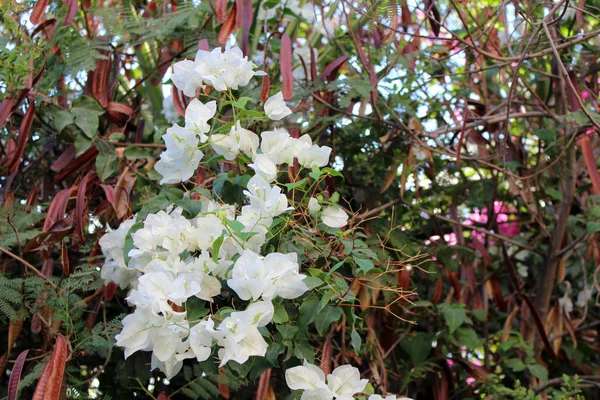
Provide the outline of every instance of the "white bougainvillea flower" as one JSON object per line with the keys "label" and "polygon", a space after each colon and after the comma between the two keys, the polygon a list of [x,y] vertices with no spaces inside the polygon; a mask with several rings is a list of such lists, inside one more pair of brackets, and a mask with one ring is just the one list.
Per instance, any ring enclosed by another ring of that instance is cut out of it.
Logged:
{"label": "white bougainvillea flower", "polygon": [[327,385],[337,399],[341,396],[347,396],[351,399],[353,395],[363,391],[368,383],[368,379],[360,379],[360,373],[358,369],[349,365],[342,365],[335,369],[332,373],[327,376]]}
{"label": "white bougainvillea flower", "polygon": [[242,364],[246,362],[251,356],[265,356],[268,345],[258,330],[258,322],[266,322],[269,317],[262,318],[266,313],[272,316],[272,312],[267,310],[269,308],[268,304],[260,304],[256,309],[252,309],[240,312],[234,312],[228,317],[223,320],[217,329],[215,336],[221,348],[218,353],[221,362],[220,366],[225,365],[228,361],[232,360]]}
{"label": "white bougainvillea flower", "polygon": [[245,250],[235,263],[231,273],[232,278],[227,281],[228,286],[235,291],[238,296],[243,300],[257,300],[266,292],[270,289],[269,283],[268,271],[260,256],[251,250]]}
{"label": "white bougainvillea flower", "polygon": [[213,118],[216,112],[216,101],[211,101],[205,104],[204,104],[197,99],[193,99],[185,110],[185,128],[195,131],[199,135],[201,143],[205,143],[208,139],[206,135],[210,130],[210,126],[207,122],[212,118]]}
{"label": "white bougainvillea flower", "polygon": [[199,50],[196,57],[197,63],[195,70],[202,78],[204,81],[212,86],[218,91],[223,91],[228,89],[232,89],[236,90],[240,87],[247,85],[252,77],[265,75],[263,71],[254,71],[255,65],[244,56],[240,48],[236,47],[227,47],[223,53],[221,48],[216,48],[210,52]]}
{"label": "white bougainvillea flower", "polygon": [[223,155],[228,160],[234,160],[237,156],[239,152],[242,152],[252,159],[256,156],[256,151],[259,145],[259,140],[258,136],[249,130],[242,128],[239,121],[233,126],[228,134],[215,134],[211,136],[211,145],[216,154]]}
{"label": "white bougainvillea flower", "polygon": [[285,162],[285,154],[289,145],[290,137],[289,132],[282,128],[280,128],[273,131],[266,131],[261,133],[261,139],[260,148],[264,154],[265,154],[276,164],[281,164]]}
{"label": "white bougainvillea flower", "polygon": [[348,216],[346,212],[337,206],[328,206],[322,211],[321,218],[324,224],[330,227],[335,228],[340,228],[346,226],[348,220]]}
{"label": "white bougainvillea flower", "polygon": [[317,167],[323,167],[327,165],[329,161],[330,155],[332,150],[329,146],[325,146],[311,145],[313,146],[303,148],[299,151],[297,156],[299,164],[304,167],[308,168]]}
{"label": "white bougainvillea flower", "polygon": [[351,400],[355,394],[362,392],[369,381],[365,379],[360,379],[360,373],[358,369],[348,365],[344,365],[337,368],[328,376],[326,383],[323,371],[319,368],[309,363],[305,360],[302,366],[291,368],[286,371],[286,382],[291,390],[303,390],[302,399],[328,399]]}
{"label": "white bougainvillea flower", "polygon": [[195,132],[175,124],[175,125],[167,130],[166,134],[162,136],[167,148],[160,156],[160,160],[156,163],[155,168],[158,173],[163,176],[160,183],[176,183],[185,181],[193,176],[198,165],[204,154],[198,149],[199,139]]}
{"label": "white bougainvillea flower", "polygon": [[264,105],[264,109],[267,116],[270,120],[278,121],[282,119],[291,114],[292,114],[292,110],[288,108],[283,98],[282,92],[278,92],[278,93],[272,96],[267,99]]}
{"label": "white bougainvillea flower", "polygon": [[163,318],[155,314],[148,308],[137,307],[133,314],[126,315],[122,322],[123,326],[122,332],[115,336],[117,346],[124,347],[125,358],[127,358],[132,354],[139,350],[149,350],[153,347],[154,338],[158,335],[158,331],[163,324]]}
{"label": "white bougainvillea flower", "polygon": [[321,206],[316,198],[312,197],[311,197],[308,203],[308,209],[311,214],[315,214],[319,211],[321,210]]}
{"label": "white bougainvillea flower", "polygon": [[123,289],[127,288],[139,278],[140,272],[132,269],[128,269],[124,259],[124,244],[127,233],[131,227],[135,222],[135,217],[121,223],[118,229],[114,230],[110,230],[102,236],[99,242],[102,252],[105,257],[105,262],[101,270],[101,278],[108,282],[113,282]]}
{"label": "white bougainvillea flower", "polygon": [[275,217],[293,208],[288,206],[288,201],[286,196],[281,193],[281,188],[277,186],[272,186],[260,176],[256,175],[249,180],[247,186],[249,189],[243,192],[248,198],[252,207],[266,216]]}
{"label": "white bougainvillea flower", "polygon": [[368,400],[412,400],[412,399],[405,397],[398,397],[395,395],[388,395],[385,397],[375,394],[369,396]]}
{"label": "white bougainvillea flower", "polygon": [[[195,97],[197,88],[204,88],[205,86],[203,82],[202,77],[196,70],[197,63],[195,61],[187,60],[176,62],[173,67],[174,71],[171,77],[171,79],[175,86],[184,93],[187,97]],[[195,59],[198,60],[198,54]]]}
{"label": "white bougainvillea flower", "polygon": [[189,342],[191,350],[198,362],[206,361],[212,352],[213,337],[215,332],[214,327],[214,322],[209,314],[208,318],[201,321],[193,327],[191,328]]}
{"label": "white bougainvillea flower", "polygon": [[248,165],[249,167],[253,168],[256,174],[260,176],[266,181],[270,183],[276,178],[278,170],[277,169],[277,165],[265,154],[258,154],[255,158],[253,163]]}
{"label": "white bougainvillea flower", "polygon": [[322,370],[316,366],[311,364],[304,360],[304,365],[291,368],[286,371],[285,376],[288,387],[292,390],[303,390],[308,391],[318,389],[324,389],[331,393],[325,381],[325,376]]}

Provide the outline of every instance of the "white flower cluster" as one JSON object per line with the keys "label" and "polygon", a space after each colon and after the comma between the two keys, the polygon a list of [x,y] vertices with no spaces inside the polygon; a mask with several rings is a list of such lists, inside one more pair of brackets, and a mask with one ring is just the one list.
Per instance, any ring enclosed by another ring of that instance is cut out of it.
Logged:
{"label": "white flower cluster", "polygon": [[[305,360],[303,365],[291,368],[287,370],[285,375],[287,384],[290,389],[303,391],[301,398],[303,400],[353,400],[355,395],[364,391],[368,382],[366,379],[360,379],[360,373],[358,369],[349,365],[344,365],[340,366],[334,370],[326,378],[323,371],[318,367],[309,363]],[[405,397],[398,397],[394,395],[389,395],[385,398],[380,395],[372,394],[367,400],[412,400]]]}
{"label": "white flower cluster", "polygon": [[[116,230],[105,235],[101,240],[102,249],[107,256],[105,279],[114,280],[123,287],[130,283],[132,288],[127,299],[129,304],[136,307],[135,312],[123,320],[124,329],[117,337],[117,345],[124,347],[126,357],[139,350],[152,351],[152,367],[162,369],[171,378],[181,369],[184,358],[195,358],[199,361],[207,360],[215,343],[219,348],[218,354],[222,365],[231,360],[243,363],[251,356],[264,356],[268,345],[257,329],[271,322],[274,310],[271,301],[277,297],[293,300],[308,291],[295,254],[271,253],[263,257],[258,254],[265,241],[267,230],[275,216],[289,210],[285,196],[275,187],[263,190],[257,186],[247,192],[250,202],[236,218],[233,206],[222,205],[203,199],[202,209],[207,210],[191,220],[184,217],[180,208],[148,215],[141,228],[132,233],[133,247],[127,255],[131,258],[126,266],[123,258],[124,240],[135,220],[126,221]],[[188,321],[182,308],[188,299],[194,297],[211,302],[222,290],[222,280],[241,298],[252,302],[245,311],[233,312],[216,326],[212,314],[200,321]],[[236,234],[229,226],[233,223],[241,224],[243,233]]]}
{"label": "white flower cluster", "polygon": [[[292,164],[295,156],[301,166],[308,168],[325,166],[329,160],[331,148],[324,146],[313,145],[310,137],[306,135],[298,139],[292,138],[285,129],[263,132],[260,137],[253,132],[242,127],[238,121],[233,125],[228,133],[217,133],[207,136],[211,129],[209,122],[216,113],[216,102],[212,101],[205,104],[194,98],[185,111],[185,127],[175,124],[162,136],[167,148],[154,168],[163,176],[160,184],[184,182],[192,177],[204,154],[201,150],[209,144],[217,155],[221,155],[228,160],[233,160],[241,153],[255,161],[253,166],[263,178],[270,182],[275,179],[278,165],[283,163]],[[176,63],[174,67],[175,71],[171,78],[175,85],[188,96],[195,97],[197,89],[210,85],[219,91],[234,89],[247,85],[252,77],[262,73],[254,71],[254,64],[243,56],[240,48],[232,47],[222,52],[219,48],[210,52],[199,50],[194,61],[186,60]],[[285,103],[281,91],[267,100],[264,105],[265,114],[270,120],[279,121],[292,113]]]}
{"label": "white flower cluster", "polygon": [[[327,166],[332,148],[315,146],[308,135],[295,139],[284,129],[263,132],[260,136],[242,127],[239,121],[235,121],[228,134],[212,133],[209,122],[217,112],[217,103],[212,101],[205,104],[194,98],[185,110],[185,126],[174,124],[163,137],[167,148],[154,168],[163,176],[161,183],[176,183],[190,179],[204,155],[200,147],[210,145],[214,152],[231,161],[242,154],[253,162],[249,166],[255,173],[244,192],[246,203],[238,210],[235,205],[220,204],[204,197],[201,201],[201,213],[188,219],[178,207],[148,215],[137,225],[134,218],[122,223],[119,228],[104,235],[100,242],[106,261],[102,271],[104,281],[113,281],[123,288],[131,287],[127,300],[136,311],[123,319],[123,331],[116,337],[118,346],[124,347],[126,357],[139,350],[152,352],[152,369],[159,368],[170,378],[179,372],[185,359],[207,360],[216,346],[222,366],[231,360],[244,364],[251,356],[265,356],[268,345],[259,329],[270,323],[274,315],[273,298],[296,299],[308,290],[295,253],[285,254],[275,252],[262,256],[261,252],[275,218],[292,209],[280,187],[274,184],[280,164],[292,164],[296,158],[300,165],[307,168]],[[222,52],[218,49],[211,52],[199,51],[195,61],[183,61],[176,64],[173,82],[188,95],[195,96],[196,89],[208,84],[220,91],[245,86],[255,74],[252,65],[236,47]],[[245,310],[208,316],[194,321],[188,320],[187,301],[196,298],[212,303],[221,293],[224,282],[242,300],[250,303]],[[265,103],[266,114],[273,120],[280,120],[290,113],[279,92]],[[342,227],[347,223],[348,215],[338,207],[328,206],[322,213],[322,221],[332,227]],[[314,216],[322,208],[316,199],[311,199],[309,209]],[[131,241],[125,250],[128,233]]]}

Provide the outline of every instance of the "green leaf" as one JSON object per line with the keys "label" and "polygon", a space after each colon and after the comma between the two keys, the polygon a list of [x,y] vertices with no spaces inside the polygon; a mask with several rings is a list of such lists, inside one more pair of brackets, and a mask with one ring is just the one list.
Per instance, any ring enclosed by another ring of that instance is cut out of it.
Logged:
{"label": "green leaf", "polygon": [[283,340],[291,340],[295,336],[299,329],[299,327],[298,326],[294,326],[287,324],[283,325],[276,325],[276,328],[278,332],[282,335]]}
{"label": "green leaf", "polygon": [[271,365],[275,367],[279,367],[278,359],[279,355],[283,353],[284,349],[284,347],[281,343],[275,342],[273,342],[269,347],[265,356],[267,360]]}
{"label": "green leaf", "polygon": [[545,189],[545,192],[555,200],[562,201],[563,198],[562,193],[554,188],[550,187]]}
{"label": "green leaf", "polygon": [[96,136],[99,124],[99,120],[98,116],[92,113],[85,109],[79,108],[72,108],[71,113],[74,117],[75,123],[78,128],[90,139]]}
{"label": "green leaf", "polygon": [[556,130],[552,129],[543,129],[535,131],[534,130],[533,134],[545,142],[550,143],[556,141]]}
{"label": "green leaf", "polygon": [[290,191],[293,189],[298,188],[302,189],[306,186],[307,180],[307,178],[303,178],[302,180],[296,182],[284,184],[288,191]]}
{"label": "green leaf", "polygon": [[402,349],[410,355],[414,367],[421,364],[426,361],[432,349],[432,337],[425,333],[421,332],[406,341],[402,341],[401,344]]}
{"label": "green leaf", "polygon": [[129,254],[130,250],[135,248],[133,241],[133,234],[138,230],[144,227],[144,222],[140,221],[133,224],[127,233],[126,237],[125,237],[123,253],[125,265],[128,265],[130,258]]}
{"label": "green leaf", "polygon": [[245,109],[246,104],[253,99],[249,97],[242,97],[237,100],[237,101],[232,103],[232,106],[241,109]]}
{"label": "green leaf", "polygon": [[314,361],[314,351],[312,347],[308,342],[303,340],[304,341],[299,341],[294,344],[294,356],[300,360],[306,360],[313,365]]}
{"label": "green leaf", "polygon": [[96,100],[91,97],[87,96],[81,96],[76,98],[73,102],[72,107],[77,108],[86,109],[88,112],[97,116],[104,114],[104,110],[100,104]]}
{"label": "green leaf", "polygon": [[455,335],[457,339],[460,344],[465,346],[469,349],[474,349],[482,345],[482,340],[478,337],[476,332],[472,328],[461,327],[456,330]]}
{"label": "green leaf", "polygon": [[362,339],[361,337],[355,329],[353,329],[351,333],[351,344],[356,354],[360,354],[360,351],[362,343]]}
{"label": "green leaf", "polygon": [[286,309],[284,305],[285,304],[280,303],[275,306],[273,318],[273,322],[276,324],[281,324],[285,323],[289,321],[289,317]]}
{"label": "green leaf", "polygon": [[531,374],[540,380],[540,381],[545,382],[548,380],[548,373],[547,369],[542,366],[538,364],[531,364],[533,365],[528,365],[527,368]]}
{"label": "green leaf", "polygon": [[316,277],[308,276],[303,281],[308,288],[310,290],[316,288],[320,286],[324,283],[321,279]]}
{"label": "green leaf", "polygon": [[299,308],[300,315],[299,316],[299,324],[302,326],[307,326],[314,321],[317,313],[317,309],[319,305],[320,301],[313,293],[303,301]]}
{"label": "green leaf", "polygon": [[224,240],[224,235],[222,235],[214,241],[212,247],[212,258],[213,262],[218,263],[219,261],[218,256],[220,248]]}
{"label": "green leaf", "polygon": [[484,322],[486,319],[488,314],[487,310],[483,309],[479,309],[475,310],[472,310],[471,312],[474,317],[481,322]]}
{"label": "green leaf", "polygon": [[109,141],[101,140],[96,143],[96,146],[99,152],[96,159],[96,170],[99,177],[102,182],[103,182],[114,174],[117,170],[118,166],[117,155],[114,147]]}
{"label": "green leaf", "polygon": [[333,307],[327,304],[323,309],[316,317],[315,322],[316,328],[318,333],[323,336],[327,333],[331,324],[339,320],[343,313],[340,307]]}
{"label": "green leaf", "polygon": [[153,157],[150,151],[147,149],[136,146],[127,146],[124,151],[124,156],[129,160],[145,159],[149,161],[153,161]]}
{"label": "green leaf", "polygon": [[515,372],[519,372],[523,371],[526,367],[526,365],[518,358],[512,358],[507,361],[506,366],[511,369]]}
{"label": "green leaf", "polygon": [[76,152],[76,156],[78,156],[82,154],[86,151],[94,144],[94,140],[88,138],[88,137],[77,132],[77,134],[75,134],[74,143]]}
{"label": "green leaf", "polygon": [[445,320],[449,327],[450,334],[454,333],[454,331],[466,321],[467,317],[465,308],[457,305],[451,305],[446,303],[439,306]]}
{"label": "green leaf", "polygon": [[54,113],[54,124],[56,129],[59,134],[65,127],[74,123],[74,116],[70,113],[67,111],[61,110],[59,110]]}
{"label": "green leaf", "polygon": [[592,234],[600,231],[600,223],[592,221],[591,221],[586,224],[587,233]]}
{"label": "green leaf", "polygon": [[374,266],[373,262],[369,259],[365,259],[354,256],[353,258],[357,265],[364,274],[369,273],[367,272],[374,268]]}
{"label": "green leaf", "polygon": [[190,198],[183,198],[176,201],[175,204],[180,207],[188,214],[190,218],[196,217],[202,210],[202,203],[198,200],[194,200]]}

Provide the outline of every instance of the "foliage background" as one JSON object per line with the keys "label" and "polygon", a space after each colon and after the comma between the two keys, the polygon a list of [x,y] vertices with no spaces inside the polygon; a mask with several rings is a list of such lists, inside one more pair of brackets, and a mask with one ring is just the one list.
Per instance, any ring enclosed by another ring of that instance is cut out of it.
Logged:
{"label": "foliage background", "polygon": [[[59,331],[69,340],[69,355],[63,390],[66,398],[113,398],[150,397],[195,398],[288,396],[281,369],[254,365],[252,370],[189,364],[171,383],[148,371],[149,355],[137,353],[125,362],[120,349],[111,347],[123,315],[129,312],[121,292],[101,284],[98,239],[109,224],[112,228],[132,213],[165,207],[184,192],[160,186],[153,165],[163,147],[160,137],[168,126],[164,98],[171,93],[170,65],[193,55],[198,47],[236,43],[269,74],[271,95],[290,83],[298,120],[288,119],[287,129],[310,134],[314,142],[334,148],[334,168],[344,176],[323,183],[330,193],[338,192],[355,215],[352,222],[370,248],[383,253],[388,272],[375,290],[364,277],[350,282],[360,319],[355,327],[332,302],[338,321],[324,332],[310,324],[306,341],[289,340],[283,353],[274,353],[274,364],[291,365],[310,355],[325,364],[355,363],[375,387],[419,399],[474,398],[571,398],[580,392],[586,398],[599,398],[598,291],[600,212],[600,176],[597,171],[599,38],[598,1],[359,1],[317,1],[302,8],[274,1],[137,1],[130,0],[10,1],[0,4],[0,158],[1,162],[0,283],[0,370],[9,372],[21,350],[30,349],[21,384],[23,398],[29,398]],[[245,180],[228,164],[212,170],[199,170],[196,180],[178,189],[207,188],[235,200]],[[353,243],[342,243],[334,257],[355,257],[337,273],[343,275],[361,262]],[[266,86],[257,80],[239,93],[257,106]],[[261,8],[277,9],[272,18],[262,19]],[[6,395],[8,377],[3,373],[0,396]],[[283,38],[290,36],[293,58]]]}

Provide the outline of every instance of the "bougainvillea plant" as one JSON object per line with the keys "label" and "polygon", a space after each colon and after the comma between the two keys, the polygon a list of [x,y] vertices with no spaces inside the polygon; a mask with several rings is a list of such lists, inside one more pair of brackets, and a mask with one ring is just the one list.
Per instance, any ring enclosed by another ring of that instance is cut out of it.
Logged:
{"label": "bougainvillea plant", "polygon": [[0,398],[15,399],[328,399],[361,400],[434,399],[597,399],[599,382],[600,210],[599,1],[429,0],[8,0],[0,2]]}

